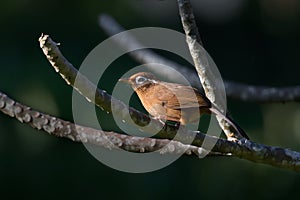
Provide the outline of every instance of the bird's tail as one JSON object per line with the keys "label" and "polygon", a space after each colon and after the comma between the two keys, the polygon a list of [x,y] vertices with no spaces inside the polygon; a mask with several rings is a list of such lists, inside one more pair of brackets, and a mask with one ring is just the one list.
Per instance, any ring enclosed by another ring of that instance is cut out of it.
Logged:
{"label": "bird's tail", "polygon": [[219,116],[220,116],[228,123],[233,127],[233,129],[243,137],[247,139],[249,139],[248,135],[245,132],[228,114],[224,115],[226,114],[224,114],[216,108],[212,107],[210,108],[211,112],[212,112]]}

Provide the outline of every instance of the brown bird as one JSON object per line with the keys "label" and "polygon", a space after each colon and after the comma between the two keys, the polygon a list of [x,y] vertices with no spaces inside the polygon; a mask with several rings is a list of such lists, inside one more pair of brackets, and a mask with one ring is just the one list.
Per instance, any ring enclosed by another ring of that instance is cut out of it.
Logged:
{"label": "brown bird", "polygon": [[154,117],[158,119],[163,120],[173,121],[179,123],[183,125],[194,123],[200,120],[200,115],[205,114],[209,114],[213,113],[216,115],[220,116],[234,129],[236,133],[245,138],[249,139],[245,132],[227,115],[225,115],[214,106],[206,96],[196,89],[190,86],[186,86],[181,84],[164,82],[157,79],[153,74],[146,72],[140,72],[133,75],[127,79],[119,79],[119,81],[127,83],[131,85],[134,90],[137,94],[142,104],[147,111]]}

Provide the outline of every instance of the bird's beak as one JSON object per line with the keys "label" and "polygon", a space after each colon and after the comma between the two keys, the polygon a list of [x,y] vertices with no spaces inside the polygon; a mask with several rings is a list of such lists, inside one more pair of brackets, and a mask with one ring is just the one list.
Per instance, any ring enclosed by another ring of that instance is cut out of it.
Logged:
{"label": "bird's beak", "polygon": [[130,83],[129,79],[123,78],[125,79],[121,78],[123,79],[120,79],[117,81],[129,84]]}

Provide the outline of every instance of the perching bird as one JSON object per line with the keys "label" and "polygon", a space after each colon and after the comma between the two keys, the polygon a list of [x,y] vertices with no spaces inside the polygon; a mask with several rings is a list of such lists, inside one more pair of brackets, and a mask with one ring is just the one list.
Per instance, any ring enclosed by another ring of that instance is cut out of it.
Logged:
{"label": "perching bird", "polygon": [[250,139],[243,130],[228,115],[225,115],[214,106],[207,97],[196,89],[190,86],[186,86],[181,84],[165,82],[158,80],[153,74],[146,72],[140,72],[133,75],[127,79],[120,79],[119,81],[125,82],[131,85],[134,90],[137,94],[142,104],[149,114],[156,118],[163,120],[173,121],[179,123],[183,125],[189,124],[197,122],[202,114],[209,114],[213,113],[216,115],[220,116],[234,129],[236,134],[245,138]]}

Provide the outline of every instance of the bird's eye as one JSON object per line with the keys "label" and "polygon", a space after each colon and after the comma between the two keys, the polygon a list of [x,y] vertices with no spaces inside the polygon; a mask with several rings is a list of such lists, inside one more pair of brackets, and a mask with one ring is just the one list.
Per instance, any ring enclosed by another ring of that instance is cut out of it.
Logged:
{"label": "bird's eye", "polygon": [[135,79],[137,85],[138,84],[143,84],[147,79],[146,78],[142,76],[139,76]]}

